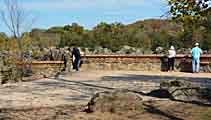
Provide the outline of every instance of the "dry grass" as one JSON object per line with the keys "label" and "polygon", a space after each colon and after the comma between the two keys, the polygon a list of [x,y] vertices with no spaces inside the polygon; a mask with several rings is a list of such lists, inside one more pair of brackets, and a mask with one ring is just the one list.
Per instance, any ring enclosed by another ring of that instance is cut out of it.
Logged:
{"label": "dry grass", "polygon": [[75,115],[69,119],[72,120],[143,120],[141,119],[148,120],[210,120],[211,116],[211,107],[198,105],[194,104],[177,102],[171,101],[152,101],[150,102],[145,102],[144,105],[144,112],[142,109],[141,112],[137,111],[128,111],[121,114],[118,113],[118,114],[107,112],[101,113],[103,112],[87,113],[83,113],[85,112],[74,114]]}
{"label": "dry grass", "polygon": [[141,119],[148,120],[210,120],[211,116],[211,107],[193,104],[187,103],[178,102],[170,101],[147,101],[149,102],[144,102],[144,108],[139,111],[138,109],[135,111],[127,111],[115,113],[107,112],[98,112],[90,113],[82,112],[85,108],[85,106],[63,106],[44,108],[20,109],[9,109],[5,110],[5,109],[0,110],[0,119],[5,120],[143,120]]}

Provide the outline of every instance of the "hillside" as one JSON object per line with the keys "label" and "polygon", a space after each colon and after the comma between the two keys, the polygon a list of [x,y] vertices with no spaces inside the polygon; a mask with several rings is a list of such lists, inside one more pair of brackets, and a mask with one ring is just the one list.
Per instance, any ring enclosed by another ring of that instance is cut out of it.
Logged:
{"label": "hillside", "polygon": [[172,43],[160,40],[163,39],[177,39],[173,35],[180,30],[180,26],[174,23],[169,20],[149,19],[150,20],[138,21],[131,24],[125,25],[121,23],[114,23],[110,24],[106,23],[100,23],[95,27],[91,30],[87,30],[82,26],[81,26],[76,23],[71,24],[73,25],[68,25],[50,28],[45,30],[37,29],[33,29],[30,33],[30,37],[35,40],[40,40],[43,42],[41,46],[45,47],[52,46],[57,46],[61,47],[66,46],[72,46],[72,44],[76,44],[81,47],[85,47],[93,49],[99,46],[108,48],[113,51],[117,51],[121,49],[125,45],[137,48],[142,48],[152,50],[157,46],[167,47]]}

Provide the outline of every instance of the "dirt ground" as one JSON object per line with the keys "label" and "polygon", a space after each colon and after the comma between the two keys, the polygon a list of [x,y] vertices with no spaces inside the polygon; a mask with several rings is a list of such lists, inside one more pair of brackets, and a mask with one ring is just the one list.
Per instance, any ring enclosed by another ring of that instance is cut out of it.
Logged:
{"label": "dirt ground", "polygon": [[159,81],[168,80],[186,80],[198,83],[202,85],[209,86],[211,85],[211,74],[207,73],[197,73],[199,74],[171,72],[173,73],[153,72],[129,71],[84,71],[78,72],[64,73],[57,78],[49,78],[26,82],[11,84],[0,86],[0,120],[138,120],[142,119],[147,120],[211,120],[211,107],[207,105],[203,105],[194,103],[188,103],[172,101],[167,99],[155,98],[147,96],[143,96],[144,106],[144,111],[136,113],[126,113],[123,115],[119,115],[108,113],[89,113],[83,112],[86,108],[86,106],[91,97],[97,92],[108,91],[119,89],[126,89],[136,91],[148,92],[159,87]]}
{"label": "dirt ground", "polygon": [[122,114],[108,113],[87,113],[83,111],[86,107],[84,106],[72,106],[64,105],[66,106],[49,107],[45,107],[29,109],[1,109],[0,119],[3,120],[143,120],[141,119],[148,120],[210,120],[211,116],[211,107],[198,105],[194,104],[177,102],[169,101],[145,101],[144,106],[145,106],[144,111],[138,112],[130,112]]}

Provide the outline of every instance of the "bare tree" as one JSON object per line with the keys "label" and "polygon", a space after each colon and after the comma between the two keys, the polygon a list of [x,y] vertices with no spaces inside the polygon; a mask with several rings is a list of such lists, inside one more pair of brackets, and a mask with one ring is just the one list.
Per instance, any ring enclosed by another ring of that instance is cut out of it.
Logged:
{"label": "bare tree", "polygon": [[32,18],[29,22],[28,20],[29,18],[29,14],[26,13],[26,12],[21,5],[18,0],[4,0],[3,3],[4,3],[4,7],[3,8],[0,12],[1,17],[3,22],[11,33],[12,35],[17,41],[19,48],[22,49],[21,38],[22,33],[28,29],[28,27],[29,29],[34,22]]}
{"label": "bare tree", "polygon": [[[24,59],[23,51],[22,34],[28,30],[32,25],[34,21],[32,20],[34,19],[30,19],[30,14],[27,14],[23,7],[21,5],[19,1],[20,0],[3,0],[3,7],[1,11],[0,9],[0,17],[2,20],[2,21],[8,29],[13,37],[17,40],[18,45],[19,49],[19,59],[22,63],[21,70],[20,69],[21,78],[21,80],[24,74],[25,76],[25,72],[23,71],[29,70],[24,66],[29,66],[27,65],[31,66],[31,61],[27,59]],[[31,67],[30,67],[30,71],[31,71]],[[15,67],[14,69],[16,69]]]}

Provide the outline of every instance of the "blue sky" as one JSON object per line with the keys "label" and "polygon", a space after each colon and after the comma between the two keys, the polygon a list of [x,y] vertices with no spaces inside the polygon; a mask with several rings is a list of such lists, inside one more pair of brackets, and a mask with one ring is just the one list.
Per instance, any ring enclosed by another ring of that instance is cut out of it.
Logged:
{"label": "blue sky", "polygon": [[[23,8],[35,19],[35,23],[33,24],[32,28],[48,28],[54,26],[60,26],[70,24],[75,22],[83,26],[87,29],[91,29],[99,23],[102,22],[106,22],[110,23],[115,22],[120,22],[126,24],[132,23],[138,20],[153,18],[157,18],[161,15],[167,11],[167,7],[166,0],[19,0]],[[0,31],[7,31],[4,25],[0,21]],[[0,8],[4,8],[1,6],[3,5],[2,0],[0,0]]]}

